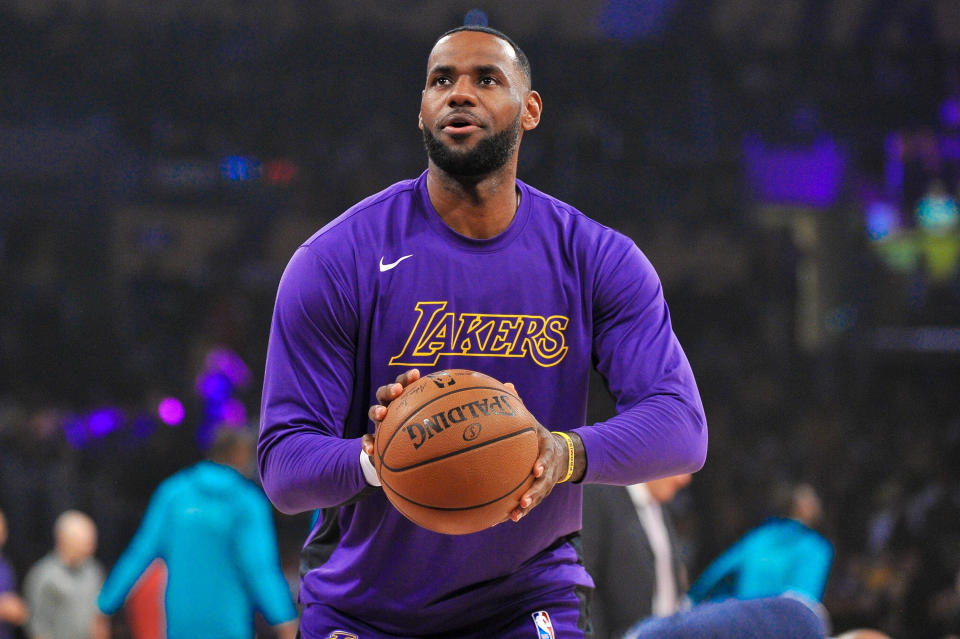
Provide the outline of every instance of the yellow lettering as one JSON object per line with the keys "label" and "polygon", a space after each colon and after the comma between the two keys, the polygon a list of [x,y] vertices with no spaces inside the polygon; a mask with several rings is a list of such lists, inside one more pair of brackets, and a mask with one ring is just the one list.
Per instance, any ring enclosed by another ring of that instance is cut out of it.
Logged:
{"label": "yellow lettering", "polygon": [[568,350],[564,337],[570,319],[561,315],[550,316],[441,312],[448,306],[446,301],[417,302],[414,309],[418,314],[411,331],[401,351],[389,360],[390,366],[434,366],[441,355],[529,358],[540,366],[551,367],[562,361]]}

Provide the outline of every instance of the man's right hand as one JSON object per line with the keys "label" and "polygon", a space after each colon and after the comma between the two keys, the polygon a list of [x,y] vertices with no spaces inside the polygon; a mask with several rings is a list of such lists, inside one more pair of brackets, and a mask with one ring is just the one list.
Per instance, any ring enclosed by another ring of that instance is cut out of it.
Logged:
{"label": "man's right hand", "polygon": [[397,376],[396,382],[381,386],[377,389],[376,398],[379,403],[369,407],[368,416],[374,424],[374,434],[367,434],[363,436],[362,441],[363,451],[372,459],[375,448],[375,434],[387,412],[387,405],[402,394],[404,388],[420,379],[419,369],[410,369]]}
{"label": "man's right hand", "polygon": [[27,621],[29,614],[25,601],[17,595],[11,592],[0,593],[0,621],[12,624],[18,626],[23,625]]}

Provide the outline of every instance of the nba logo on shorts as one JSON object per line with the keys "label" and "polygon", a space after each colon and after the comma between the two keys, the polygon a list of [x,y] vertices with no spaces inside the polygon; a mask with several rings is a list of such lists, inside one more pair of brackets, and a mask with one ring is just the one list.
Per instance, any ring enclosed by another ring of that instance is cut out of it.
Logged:
{"label": "nba logo on shorts", "polygon": [[548,614],[546,611],[541,610],[531,614],[537,631],[537,639],[556,639],[552,623]]}

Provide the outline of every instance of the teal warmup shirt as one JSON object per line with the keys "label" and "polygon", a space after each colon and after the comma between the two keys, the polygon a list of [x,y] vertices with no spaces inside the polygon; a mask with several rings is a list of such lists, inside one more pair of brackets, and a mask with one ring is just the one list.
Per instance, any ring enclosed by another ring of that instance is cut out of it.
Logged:
{"label": "teal warmup shirt", "polygon": [[796,520],[783,518],[770,518],[761,525],[753,529],[711,563],[689,590],[688,596],[695,602],[711,599],[722,599],[731,596],[740,599],[755,599],[790,593],[802,596],[812,601],[820,601],[824,592],[833,558],[833,546],[824,536]]}
{"label": "teal warmup shirt", "polygon": [[281,569],[270,505],[259,488],[230,467],[205,461],[177,473],[160,484],[153,496],[137,533],[110,573],[100,593],[98,604],[103,613],[111,614],[119,610],[137,579],[155,558],[162,558],[169,568],[165,602],[168,638],[173,639],[219,637],[225,639],[250,639],[254,634],[254,611],[259,610],[270,624],[279,624],[294,619],[297,613]]}

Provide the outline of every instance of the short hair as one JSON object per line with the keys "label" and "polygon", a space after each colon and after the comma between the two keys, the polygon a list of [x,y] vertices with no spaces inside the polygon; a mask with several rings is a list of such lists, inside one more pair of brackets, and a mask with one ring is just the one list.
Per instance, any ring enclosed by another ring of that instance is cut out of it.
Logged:
{"label": "short hair", "polygon": [[504,33],[500,31],[487,26],[476,24],[470,24],[457,27],[449,30],[437,38],[434,45],[445,37],[459,32],[470,31],[486,33],[494,36],[508,43],[514,49],[518,64],[529,85],[532,87],[532,72],[530,62],[527,56],[515,41]]}

